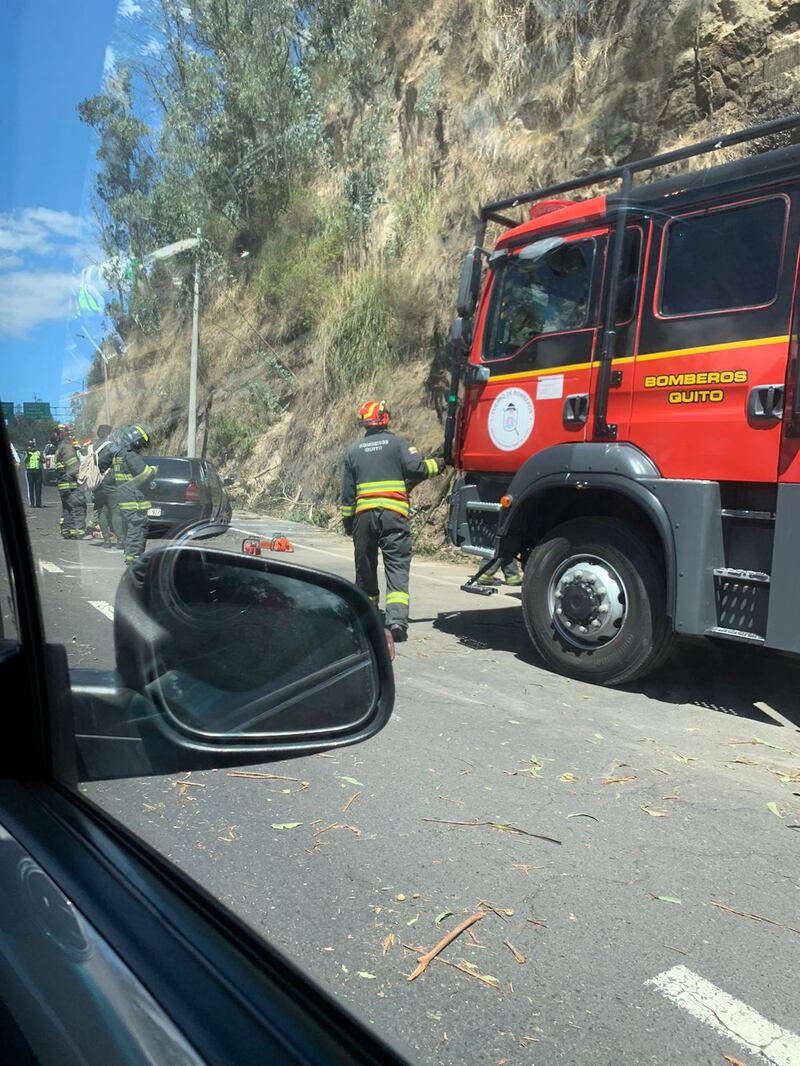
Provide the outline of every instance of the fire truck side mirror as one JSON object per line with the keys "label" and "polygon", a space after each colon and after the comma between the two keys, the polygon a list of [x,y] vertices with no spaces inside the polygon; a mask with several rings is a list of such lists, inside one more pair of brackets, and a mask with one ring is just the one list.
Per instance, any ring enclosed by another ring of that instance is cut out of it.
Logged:
{"label": "fire truck side mirror", "polygon": [[480,252],[479,248],[473,248],[466,255],[462,264],[456,304],[458,315],[464,318],[469,318],[473,314],[478,298],[480,290],[481,268]]}
{"label": "fire truck side mirror", "polygon": [[457,347],[462,350],[468,348],[471,340],[471,329],[469,321],[465,318],[459,315],[452,322],[449,339],[452,346]]}

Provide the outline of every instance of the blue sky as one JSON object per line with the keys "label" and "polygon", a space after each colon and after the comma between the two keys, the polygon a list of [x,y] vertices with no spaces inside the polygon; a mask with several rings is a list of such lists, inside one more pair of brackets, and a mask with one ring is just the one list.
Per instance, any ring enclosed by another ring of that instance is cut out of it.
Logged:
{"label": "blue sky", "polygon": [[[111,0],[5,0],[0,38],[0,303],[0,398],[20,403],[37,395],[53,404],[78,387],[92,350],[88,341],[80,340],[71,352],[68,327],[70,302],[76,287],[75,268],[97,259],[88,211],[95,148],[92,132],[79,121],[75,107],[80,100],[102,90],[104,64],[112,58],[107,50],[117,20],[118,4]],[[137,7],[133,0],[120,0],[120,14]]]}

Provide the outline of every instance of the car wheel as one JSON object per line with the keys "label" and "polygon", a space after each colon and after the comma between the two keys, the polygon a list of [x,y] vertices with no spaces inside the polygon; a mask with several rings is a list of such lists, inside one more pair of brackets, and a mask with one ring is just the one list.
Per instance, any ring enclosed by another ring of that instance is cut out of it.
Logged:
{"label": "car wheel", "polygon": [[664,573],[642,540],[627,527],[614,519],[590,518],[569,521],[553,529],[528,557],[523,584],[523,607],[526,626],[536,649],[551,669],[575,678],[604,685],[617,685],[634,680],[655,668],[668,655],[673,631],[666,613]]}

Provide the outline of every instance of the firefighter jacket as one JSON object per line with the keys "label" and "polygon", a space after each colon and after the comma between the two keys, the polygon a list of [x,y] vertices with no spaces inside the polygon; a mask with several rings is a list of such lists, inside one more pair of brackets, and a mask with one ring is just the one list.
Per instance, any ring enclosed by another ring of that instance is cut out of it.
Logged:
{"label": "firefighter jacket", "polygon": [[348,449],[344,463],[341,503],[341,513],[346,527],[351,525],[354,516],[370,510],[381,508],[395,512],[408,519],[410,509],[409,491],[415,485],[442,472],[442,467],[437,459],[423,457],[402,438],[385,429],[380,428],[367,431],[366,435]]}
{"label": "firefighter jacket", "polygon": [[61,491],[71,490],[78,487],[78,473],[80,462],[77,450],[71,440],[65,438],[57,446],[55,456],[55,467],[58,479],[57,488]]}
{"label": "firefighter jacket", "polygon": [[155,475],[157,468],[145,462],[144,458],[135,450],[130,448],[115,454],[112,461],[115,485],[118,491],[119,506],[122,511],[147,511],[150,505],[143,491],[146,483]]}

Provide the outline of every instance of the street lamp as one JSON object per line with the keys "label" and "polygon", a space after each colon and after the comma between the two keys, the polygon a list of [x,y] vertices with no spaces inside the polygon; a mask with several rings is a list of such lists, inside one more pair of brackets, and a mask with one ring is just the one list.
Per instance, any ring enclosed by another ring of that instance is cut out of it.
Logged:
{"label": "street lamp", "polygon": [[[194,289],[192,331],[190,358],[189,400],[187,435],[187,457],[192,458],[196,457],[196,432],[197,378],[199,338],[199,296],[200,270],[199,255],[196,253],[194,268]],[[159,248],[145,255],[142,261],[144,263],[169,259],[185,251],[198,248],[201,242],[201,230],[198,226],[195,237],[181,240]],[[118,256],[99,265],[98,270],[101,275],[108,271],[123,272],[123,260]],[[105,358],[96,343],[92,342],[103,358],[104,377],[106,382],[106,417],[109,422],[107,382],[107,371]],[[128,266],[132,260],[127,260]]]}
{"label": "street lamp", "polygon": [[76,334],[90,341],[100,356],[103,369],[104,383],[104,393],[105,415],[106,423],[111,424],[108,384],[108,369],[107,371],[108,358],[101,348],[88,333],[82,331]]}

